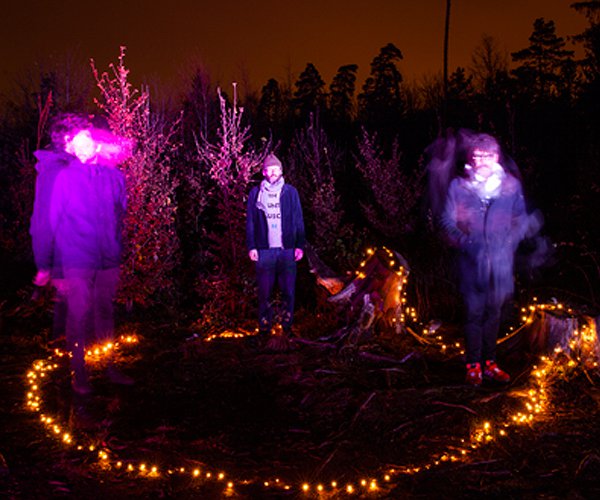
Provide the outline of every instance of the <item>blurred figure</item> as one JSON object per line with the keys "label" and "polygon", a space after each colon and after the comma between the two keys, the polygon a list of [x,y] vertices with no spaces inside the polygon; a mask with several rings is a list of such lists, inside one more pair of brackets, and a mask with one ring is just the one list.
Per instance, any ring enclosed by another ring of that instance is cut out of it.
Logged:
{"label": "blurred figure", "polygon": [[[497,140],[486,134],[463,134],[462,138],[467,162],[459,175],[450,180],[441,216],[441,227],[448,240],[458,251],[459,286],[466,309],[466,321],[464,327],[466,346],[466,382],[474,386],[480,386],[483,378],[500,383],[509,383],[510,375],[499,368],[496,362],[496,346],[502,306],[514,291],[513,269],[515,253],[520,242],[525,236],[529,236],[540,228],[540,223],[536,217],[527,215],[521,183],[518,178],[500,163],[501,153]],[[456,142],[452,137],[447,144],[437,146],[446,148],[442,156],[451,159]]]}
{"label": "blurred figure", "polygon": [[[114,299],[117,289],[122,246],[121,237],[126,204],[124,176],[118,169],[100,163],[102,146],[93,139],[92,130],[90,126],[64,129],[63,141],[67,164],[56,173],[49,200],[44,203],[48,208],[47,231],[43,238],[38,238],[39,265],[35,283],[42,283],[50,270],[44,267],[50,263],[61,267],[67,304],[66,333],[67,348],[71,351],[72,384],[74,391],[81,394],[91,393],[84,361],[84,347],[92,339],[98,343],[113,340],[114,330]],[[128,384],[134,381],[119,372],[110,362],[107,373],[112,382]],[[42,206],[36,198],[36,205]]]}
{"label": "blurred figure", "polygon": [[50,203],[55,180],[59,172],[68,165],[73,157],[64,151],[64,136],[67,131],[73,129],[83,129],[89,127],[90,123],[86,118],[71,114],[65,114],[53,123],[50,133],[51,137],[51,150],[38,150],[34,152],[37,162],[35,167],[37,171],[35,190],[35,198],[32,216],[30,222],[30,231],[34,260],[38,271],[33,281],[37,287],[45,287],[50,285],[55,289],[53,323],[50,340],[55,341],[65,335],[66,311],[66,300],[62,266],[52,244],[53,234],[50,228]]}
{"label": "blurred figure", "polygon": [[279,285],[284,305],[284,313],[281,325],[285,334],[290,335],[293,321],[296,273],[296,262],[302,258],[305,241],[303,214],[297,190],[284,181],[281,161],[272,153],[264,159],[262,171],[264,178],[259,186],[252,189],[249,195],[247,210],[247,247],[249,251],[249,258],[256,263],[258,291],[259,335],[266,337],[270,334],[273,318],[272,301],[275,284]]}

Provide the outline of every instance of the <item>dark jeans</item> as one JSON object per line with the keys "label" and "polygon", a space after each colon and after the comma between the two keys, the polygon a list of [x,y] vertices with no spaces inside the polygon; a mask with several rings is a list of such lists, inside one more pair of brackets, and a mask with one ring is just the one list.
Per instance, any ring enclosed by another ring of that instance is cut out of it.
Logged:
{"label": "dark jeans", "polygon": [[64,269],[64,280],[67,302],[66,337],[67,347],[72,353],[71,367],[77,372],[83,370],[84,364],[84,347],[92,342],[105,342],[113,339],[114,331],[114,299],[118,283],[119,271],[118,267],[104,270],[82,269]]}
{"label": "dark jeans", "polygon": [[488,360],[495,360],[497,339],[503,302],[498,300],[491,285],[483,286],[471,282],[468,286],[464,286],[462,291],[466,310],[465,334],[466,346],[466,363],[484,362]]}
{"label": "dark jeans", "polygon": [[294,303],[295,297],[296,263],[294,257],[294,249],[279,249],[258,250],[259,256],[256,267],[258,290],[259,331],[267,331],[271,329],[273,320],[273,312],[272,301],[276,282],[281,293],[283,305],[283,316],[281,320],[281,326],[285,331],[291,327],[293,320]]}

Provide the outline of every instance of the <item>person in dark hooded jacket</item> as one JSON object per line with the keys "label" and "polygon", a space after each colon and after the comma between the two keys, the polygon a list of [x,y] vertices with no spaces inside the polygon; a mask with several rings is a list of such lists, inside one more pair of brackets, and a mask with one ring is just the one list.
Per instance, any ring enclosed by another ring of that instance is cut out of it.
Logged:
{"label": "person in dark hooded jacket", "polygon": [[51,340],[60,339],[65,333],[66,309],[66,300],[62,268],[61,264],[52,250],[52,234],[49,223],[50,203],[54,183],[59,172],[69,164],[71,156],[63,152],[40,150],[33,152],[37,160],[36,167],[37,174],[36,179],[34,208],[30,222],[30,233],[35,264],[38,270],[33,282],[38,287],[45,287],[50,285],[55,289],[54,304],[53,325],[51,333]]}
{"label": "person in dark hooded jacket", "polygon": [[[118,283],[122,246],[121,238],[126,205],[124,176],[117,168],[99,163],[99,144],[95,142],[89,129],[71,131],[65,135],[65,155],[59,157],[67,163],[56,169],[54,178],[50,179],[50,171],[46,172],[47,178],[38,179],[39,191],[31,229],[38,268],[37,282],[42,282],[45,275],[51,274],[53,268],[62,274],[67,302],[66,336],[67,347],[72,354],[73,388],[78,393],[85,394],[91,392],[87,377],[84,358],[84,350],[92,334],[94,341],[102,342],[111,341],[114,333],[113,303]],[[109,363],[108,376],[116,383],[132,383],[131,379],[122,374]],[[52,180],[50,188],[43,184]]]}
{"label": "person in dark hooded jacket", "polygon": [[502,306],[514,291],[513,269],[515,253],[518,245],[530,229],[531,221],[527,213],[520,181],[499,163],[500,149],[496,139],[486,134],[477,134],[472,138],[463,175],[453,179],[450,184],[441,220],[441,224],[447,238],[458,251],[458,268],[460,289],[466,309],[466,321],[464,326],[466,343],[467,383],[476,386],[481,384],[483,378],[503,383],[510,382],[510,376],[498,367],[496,360],[496,346]]}
{"label": "person in dark hooded jacket", "polygon": [[74,114],[66,113],[59,116],[52,125],[50,133],[51,137],[51,148],[47,150],[38,150],[33,153],[37,161],[35,167],[37,172],[36,179],[34,204],[30,224],[30,232],[34,261],[38,271],[33,281],[37,287],[51,286],[55,289],[53,323],[51,335],[51,340],[56,340],[65,335],[66,321],[66,296],[62,266],[54,249],[53,242],[53,235],[50,225],[50,204],[55,181],[60,171],[66,167],[74,157],[64,151],[64,136],[67,131],[89,127],[90,123],[87,118]]}

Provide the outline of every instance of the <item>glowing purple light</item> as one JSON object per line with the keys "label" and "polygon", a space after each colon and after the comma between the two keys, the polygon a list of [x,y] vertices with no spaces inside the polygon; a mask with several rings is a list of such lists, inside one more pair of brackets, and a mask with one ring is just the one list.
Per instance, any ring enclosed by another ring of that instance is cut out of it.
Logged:
{"label": "glowing purple light", "polygon": [[124,138],[114,134],[106,130],[101,129],[91,128],[92,139],[99,145],[98,157],[98,161],[106,165],[115,166],[122,163],[130,158],[133,152],[133,141]]}
{"label": "glowing purple light", "polygon": [[93,139],[89,130],[81,130],[72,136],[69,135],[65,136],[65,151],[75,156],[83,163],[94,163],[100,147]]}
{"label": "glowing purple light", "polygon": [[111,166],[115,166],[127,160],[132,155],[133,145],[132,141],[123,138],[102,129],[92,128],[76,131],[74,135],[65,135],[65,151],[75,156],[83,163],[99,163]]}

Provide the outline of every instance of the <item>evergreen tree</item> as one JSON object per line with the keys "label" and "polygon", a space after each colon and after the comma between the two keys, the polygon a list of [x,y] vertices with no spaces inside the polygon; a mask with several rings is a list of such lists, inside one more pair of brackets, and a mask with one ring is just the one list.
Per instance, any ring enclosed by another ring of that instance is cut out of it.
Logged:
{"label": "evergreen tree", "polygon": [[358,67],[355,63],[339,67],[337,73],[334,77],[330,87],[330,97],[329,108],[331,117],[334,124],[339,125],[350,123],[354,117],[354,98],[356,79],[356,74]]}
{"label": "evergreen tree", "polygon": [[585,59],[583,60],[584,78],[588,86],[588,90],[592,90],[592,93],[600,93],[600,0],[594,0],[590,1],[576,2],[570,6],[585,16],[589,22],[589,26],[580,34],[574,37],[575,40],[583,44],[585,51]]}
{"label": "evergreen tree", "polygon": [[[575,134],[575,152],[573,156],[577,179],[577,185],[571,202],[575,212],[574,217],[569,217],[568,226],[576,228],[579,234],[576,239],[587,247],[584,251],[598,260],[598,251],[593,249],[600,248],[600,239],[596,232],[588,229],[595,226],[595,217],[600,189],[600,144],[598,140],[600,134],[600,0],[574,2],[571,7],[585,16],[589,23],[588,27],[580,34],[574,37],[577,42],[582,43],[585,50],[585,57],[582,63],[584,85],[579,105],[579,118]],[[574,211],[569,211],[570,216]]]}
{"label": "evergreen tree", "polygon": [[473,80],[472,76],[467,75],[466,70],[459,66],[450,76],[448,82],[446,107],[447,106],[446,126],[463,126],[474,127],[473,107],[471,105],[474,95]]}
{"label": "evergreen tree", "polygon": [[511,54],[514,62],[522,64],[512,72],[519,81],[524,92],[537,100],[555,97],[561,94],[564,87],[568,82],[565,81],[565,71],[572,60],[573,51],[565,50],[565,42],[563,38],[557,36],[554,21],[546,21],[542,18],[538,18],[534,22],[533,32],[529,39],[531,46]]}
{"label": "evergreen tree", "polygon": [[299,77],[295,85],[296,88],[293,101],[296,116],[303,122],[308,118],[311,113],[318,113],[324,109],[326,102],[325,84],[316,68],[312,63],[308,63],[306,67]]}
{"label": "evergreen tree", "polygon": [[195,134],[207,135],[209,130],[214,129],[216,124],[217,105],[213,96],[214,90],[209,73],[205,68],[200,66],[195,71],[191,79],[190,89],[183,100],[183,123],[184,139],[187,147],[193,145],[193,138]]}
{"label": "evergreen tree", "polygon": [[403,102],[401,90],[402,76],[397,65],[403,58],[401,51],[392,43],[388,43],[372,61],[370,75],[365,82],[362,93],[358,97],[360,114],[363,122],[369,126],[384,130],[395,126],[402,116],[403,108]]}
{"label": "evergreen tree", "polygon": [[267,130],[272,129],[282,122],[284,113],[284,105],[282,93],[278,81],[272,78],[262,87],[257,116],[258,126],[261,130]]}
{"label": "evergreen tree", "polygon": [[471,97],[473,92],[472,77],[467,75],[465,68],[459,67],[449,76],[448,91],[448,96],[454,99],[468,101]]}

